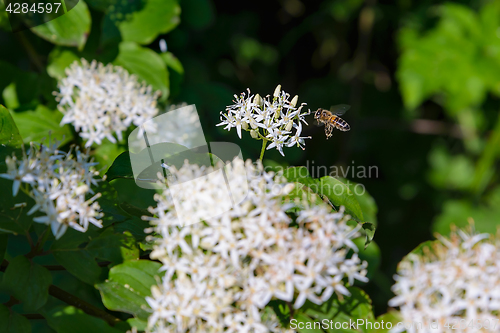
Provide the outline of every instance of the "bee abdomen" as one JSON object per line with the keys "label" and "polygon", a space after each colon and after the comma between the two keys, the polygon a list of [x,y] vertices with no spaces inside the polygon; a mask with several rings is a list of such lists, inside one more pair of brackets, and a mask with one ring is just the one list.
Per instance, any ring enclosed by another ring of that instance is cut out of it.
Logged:
{"label": "bee abdomen", "polygon": [[334,120],[333,118],[333,123],[336,128],[341,131],[348,131],[350,130],[350,126],[349,125],[346,121],[341,118],[337,116]]}

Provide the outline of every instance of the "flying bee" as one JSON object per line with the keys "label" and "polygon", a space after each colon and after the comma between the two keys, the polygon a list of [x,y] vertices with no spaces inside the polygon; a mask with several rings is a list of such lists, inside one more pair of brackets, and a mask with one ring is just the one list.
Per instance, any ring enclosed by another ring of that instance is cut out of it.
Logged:
{"label": "flying bee", "polygon": [[320,108],[316,111],[314,116],[317,121],[325,125],[325,132],[327,139],[332,136],[332,132],[334,128],[336,128],[341,131],[349,131],[350,127],[348,123],[338,116],[343,115],[346,111],[350,109],[350,106],[345,104],[341,104],[332,107],[330,111]]}

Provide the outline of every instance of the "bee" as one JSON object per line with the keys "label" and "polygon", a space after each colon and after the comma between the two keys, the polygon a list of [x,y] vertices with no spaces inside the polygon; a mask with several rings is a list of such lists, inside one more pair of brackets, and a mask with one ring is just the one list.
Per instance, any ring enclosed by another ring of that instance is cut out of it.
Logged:
{"label": "bee", "polygon": [[334,128],[336,128],[341,131],[349,131],[350,127],[348,123],[338,116],[343,115],[346,111],[350,109],[350,106],[345,104],[341,104],[332,107],[330,111],[320,108],[316,111],[314,116],[317,121],[325,125],[325,132],[327,139],[332,136],[332,132]]}

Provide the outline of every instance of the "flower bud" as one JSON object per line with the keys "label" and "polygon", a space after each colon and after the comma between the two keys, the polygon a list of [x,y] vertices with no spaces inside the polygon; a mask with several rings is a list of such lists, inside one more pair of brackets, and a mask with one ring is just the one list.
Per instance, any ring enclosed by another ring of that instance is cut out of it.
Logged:
{"label": "flower bud", "polygon": [[255,139],[258,138],[258,134],[256,130],[251,130],[250,133],[251,137]]}
{"label": "flower bud", "polygon": [[281,90],[281,85],[278,85],[275,90],[273,96],[275,97],[279,97]]}
{"label": "flower bud", "polygon": [[286,131],[290,131],[292,128],[293,124],[293,120],[290,120],[287,124],[285,128]]}
{"label": "flower bud", "polygon": [[89,187],[85,184],[83,185],[81,185],[76,188],[75,193],[77,195],[85,194],[86,193],[89,191]]}
{"label": "flower bud", "polygon": [[263,104],[263,102],[261,96],[258,94],[256,94],[254,98],[253,103],[259,106],[262,106]]}
{"label": "flower bud", "polygon": [[242,122],[241,125],[244,130],[248,130],[248,123],[246,122]]}
{"label": "flower bud", "polygon": [[290,104],[291,104],[292,107],[295,107],[297,105],[298,99],[298,95],[295,95]]}

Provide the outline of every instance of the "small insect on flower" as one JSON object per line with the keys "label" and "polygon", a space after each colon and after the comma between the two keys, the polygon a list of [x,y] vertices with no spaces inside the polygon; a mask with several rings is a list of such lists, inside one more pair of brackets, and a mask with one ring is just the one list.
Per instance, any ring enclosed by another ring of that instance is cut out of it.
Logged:
{"label": "small insect on flower", "polygon": [[315,118],[321,125],[321,123],[325,125],[325,132],[327,139],[332,136],[332,132],[334,128],[336,128],[341,131],[349,131],[350,127],[348,123],[343,119],[339,117],[351,108],[350,106],[345,104],[341,104],[332,107],[330,111],[320,108],[315,112]]}
{"label": "small insect on flower", "polygon": [[[303,109],[307,103],[302,103],[297,106],[299,97],[296,95],[290,100],[291,95],[282,90],[279,84],[275,90],[272,96],[261,97],[259,94],[253,95],[249,92],[236,95],[232,105],[227,106],[225,112],[221,112],[221,122],[216,126],[225,126],[224,129],[229,130],[234,126],[240,139],[242,130],[249,131],[252,138],[265,141],[264,147],[268,150],[275,147],[284,157],[283,147],[291,147],[295,145],[305,150],[305,139],[311,138],[307,136],[300,136],[302,132],[302,123],[308,125],[304,117],[310,114],[310,110],[304,112]],[[269,146],[266,142],[270,142]]]}

